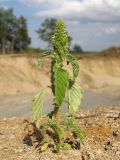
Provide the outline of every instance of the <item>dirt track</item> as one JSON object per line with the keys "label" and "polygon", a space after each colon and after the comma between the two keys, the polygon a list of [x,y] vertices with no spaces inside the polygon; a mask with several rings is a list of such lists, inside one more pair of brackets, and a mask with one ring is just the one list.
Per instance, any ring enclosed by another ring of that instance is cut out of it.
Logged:
{"label": "dirt track", "polygon": [[[28,93],[24,94],[14,95],[0,96],[0,120],[1,118],[17,116],[22,116],[31,114],[31,103],[33,96],[35,93]],[[120,104],[120,95],[108,94],[102,93],[102,94],[91,91],[85,91],[84,93],[84,97],[82,101],[81,108],[94,108],[101,105],[116,105]],[[52,110],[52,103],[51,99],[53,99],[49,97],[46,101],[44,105],[44,112],[46,113],[51,110]]]}

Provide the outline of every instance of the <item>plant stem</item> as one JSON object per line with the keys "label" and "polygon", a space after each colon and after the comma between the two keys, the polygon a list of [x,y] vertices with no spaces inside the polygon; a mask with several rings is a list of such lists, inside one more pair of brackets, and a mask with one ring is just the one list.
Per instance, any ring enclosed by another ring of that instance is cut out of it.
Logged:
{"label": "plant stem", "polygon": [[54,109],[55,119],[58,125],[59,123],[60,125],[60,118],[59,111],[59,107],[57,105]]}

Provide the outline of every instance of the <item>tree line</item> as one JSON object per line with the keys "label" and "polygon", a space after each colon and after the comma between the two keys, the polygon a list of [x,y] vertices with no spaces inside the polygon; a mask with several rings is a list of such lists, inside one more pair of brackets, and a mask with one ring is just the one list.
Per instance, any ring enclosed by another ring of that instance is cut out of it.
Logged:
{"label": "tree line", "polygon": [[[28,30],[27,19],[23,16],[18,17],[14,15],[13,9],[11,8],[6,9],[1,7],[0,8],[0,53],[4,54],[7,53],[21,52],[27,49],[29,46],[31,42],[31,39],[29,35]],[[48,47],[51,47],[51,38],[55,30],[57,22],[57,19],[51,18],[46,18],[41,25],[36,31],[37,35],[38,33],[38,38],[48,43]],[[73,47],[73,51],[76,52],[81,52],[82,50],[80,46],[78,45],[76,45]],[[71,45],[72,38],[69,34],[68,36],[69,42],[69,49]]]}
{"label": "tree line", "polygon": [[9,9],[0,8],[0,51],[4,54],[8,52],[13,53],[15,51],[21,51],[27,48],[31,41],[31,39],[28,34],[28,29],[27,22],[26,18],[22,16],[18,17],[15,16],[13,12],[13,9],[9,8]]}

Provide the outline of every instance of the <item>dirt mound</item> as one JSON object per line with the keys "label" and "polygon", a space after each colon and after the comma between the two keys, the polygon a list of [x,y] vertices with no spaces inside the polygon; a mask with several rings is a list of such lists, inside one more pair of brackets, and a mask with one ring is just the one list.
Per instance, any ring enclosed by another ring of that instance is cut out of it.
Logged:
{"label": "dirt mound", "polygon": [[[42,70],[39,70],[37,66],[37,56],[25,55],[17,55],[13,56],[0,56],[0,93],[1,95],[6,94],[12,94],[29,92],[33,92],[44,86],[49,85],[50,81],[50,69],[49,71],[50,64],[50,60],[46,60],[44,66]],[[120,49],[111,49],[109,50],[102,52],[104,53],[86,55],[82,56],[77,56],[80,67],[80,74],[78,78],[78,82],[84,87],[90,89],[92,89],[102,91],[111,91],[111,90],[116,93],[120,91]]]}
{"label": "dirt mound", "polygon": [[[80,127],[84,130],[86,134],[86,138],[83,144],[80,144],[80,150],[63,150],[59,152],[61,153],[56,154],[49,150],[45,151],[47,152],[39,153],[39,148],[37,147],[39,142],[39,138],[34,136],[31,131],[32,128],[30,127],[26,129],[26,125],[32,122],[32,121],[31,117],[17,118],[13,118],[15,117],[8,119],[0,120],[0,159],[5,160],[14,160],[12,159],[21,160],[27,160],[25,159],[34,160],[58,160],[56,159],[63,160],[69,160],[67,159],[76,160],[105,160],[103,159],[110,160],[118,160],[120,156],[120,106],[114,106],[116,107],[110,106],[104,106],[100,107],[95,110],[80,110],[80,112],[77,116],[77,121]],[[26,136],[27,134],[27,145],[24,140]]]}
{"label": "dirt mound", "polygon": [[116,89],[119,89],[120,92],[120,50],[116,53],[117,52],[112,52],[108,50],[101,53],[93,55],[89,55],[81,57],[79,57],[80,71],[81,69],[80,76],[80,80],[82,84],[88,88],[92,89],[96,89],[100,91],[112,91],[116,92]]}
{"label": "dirt mound", "polygon": [[[49,79],[48,73],[44,67],[44,69],[40,71],[37,66],[37,57],[35,56],[31,56],[23,55],[21,56],[1,56],[0,59],[0,94],[12,94],[29,92],[33,92],[37,90],[38,89],[37,87],[43,86],[48,83]],[[50,63],[46,62],[49,65],[47,66],[48,68]]]}

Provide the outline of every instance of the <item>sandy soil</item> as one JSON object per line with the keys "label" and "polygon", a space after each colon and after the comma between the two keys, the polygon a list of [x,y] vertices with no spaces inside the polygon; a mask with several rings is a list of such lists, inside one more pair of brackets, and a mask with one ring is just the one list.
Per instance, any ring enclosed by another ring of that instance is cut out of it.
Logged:
{"label": "sandy soil", "polygon": [[[37,90],[41,87],[43,87],[50,84],[50,60],[47,59],[44,64],[45,64],[41,71],[39,70],[37,66],[37,56],[29,55],[15,55],[11,56],[5,55],[7,56],[0,56],[0,95],[11,94],[27,93],[27,92],[31,93]],[[120,49],[118,48],[119,49],[108,50],[100,54],[92,55],[81,56],[77,56],[79,65],[80,67],[80,74],[77,80],[79,84],[81,84],[82,85],[84,89],[92,90],[96,90],[100,92],[114,92],[114,94],[119,94],[120,92]]]}
{"label": "sandy soil", "polygon": [[[80,144],[80,150],[64,150],[57,154],[53,153],[49,150],[45,152],[41,153],[40,153],[38,148],[37,147],[38,143],[40,142],[36,139],[38,139],[33,132],[31,135],[31,127],[28,127],[32,121],[31,117],[15,118],[14,116],[13,118],[0,120],[0,159],[5,160],[28,160],[26,159],[33,160],[69,160],[67,159],[74,160],[105,160],[103,159],[110,160],[118,160],[120,157],[120,106],[103,106],[93,110],[81,110],[79,114],[78,114],[76,118],[78,123],[81,128],[83,128],[86,133],[86,138],[83,144]],[[27,141],[25,141],[26,136],[27,137]]]}

